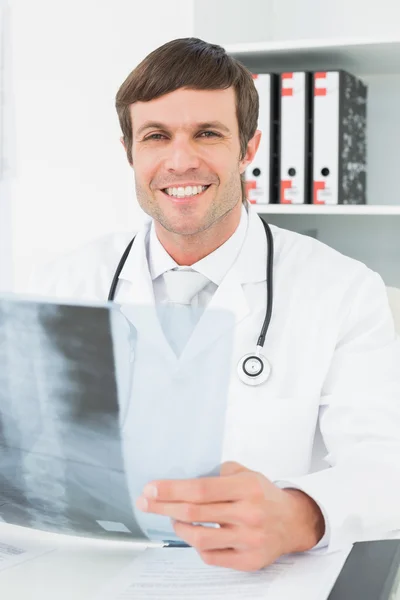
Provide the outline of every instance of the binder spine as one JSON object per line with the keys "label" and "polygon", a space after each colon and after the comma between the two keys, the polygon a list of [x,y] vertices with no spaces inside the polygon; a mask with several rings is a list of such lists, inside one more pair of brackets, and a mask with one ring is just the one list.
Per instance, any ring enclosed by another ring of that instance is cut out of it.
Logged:
{"label": "binder spine", "polygon": [[272,74],[253,74],[253,80],[259,96],[259,109],[258,128],[262,133],[260,144],[253,161],[247,168],[245,175],[247,200],[253,204],[270,204],[273,200],[271,193],[273,191],[271,186],[273,165],[272,159],[273,155],[273,121],[272,117],[273,105],[272,96],[274,81]]}
{"label": "binder spine", "polygon": [[270,121],[271,125],[270,132],[270,195],[271,203],[279,203],[279,167],[280,157],[279,153],[280,149],[280,142],[279,138],[280,132],[280,100],[279,77],[277,74],[271,74],[271,86]]}
{"label": "binder spine", "polygon": [[367,87],[360,79],[345,71],[340,71],[340,106],[339,119],[340,123],[339,140],[339,204],[365,204],[367,191],[367,137]]}
{"label": "binder spine", "polygon": [[280,136],[280,203],[287,204],[300,204],[309,202],[311,160],[311,140],[310,133],[312,126],[312,105],[310,101],[310,91],[311,77],[309,73],[303,72],[281,73],[280,86],[281,95]]}
{"label": "binder spine", "polygon": [[333,72],[316,72],[313,76],[314,83],[313,90],[314,114],[313,149],[313,204],[339,204],[339,131],[340,125],[339,110],[340,76],[338,71]]}
{"label": "binder spine", "polygon": [[314,73],[314,129],[313,168],[314,172],[313,191],[313,203],[334,205],[339,204],[362,204],[366,202],[366,113],[367,89],[361,80],[344,71],[327,71]]}
{"label": "binder spine", "polygon": [[306,87],[306,129],[305,152],[306,161],[305,172],[305,203],[312,203],[313,164],[313,133],[314,123],[313,100],[313,82],[311,73],[306,73],[306,77],[305,81]]}

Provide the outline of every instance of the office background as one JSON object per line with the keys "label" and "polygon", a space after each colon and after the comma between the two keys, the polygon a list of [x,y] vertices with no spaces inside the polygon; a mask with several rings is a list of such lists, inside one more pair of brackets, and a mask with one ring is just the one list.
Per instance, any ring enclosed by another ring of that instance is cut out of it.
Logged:
{"label": "office background", "polygon": [[398,31],[400,4],[395,0],[366,3],[361,0],[338,0],[334,3],[317,0],[249,0],[244,4],[239,0],[149,0],[142,2],[131,0],[71,0],[67,3],[55,3],[50,0],[3,0],[1,29],[3,52],[1,77],[2,87],[2,177],[0,185],[0,290],[26,291],[31,270],[84,243],[110,232],[137,228],[144,217],[135,200],[133,175],[119,140],[120,132],[114,105],[115,93],[126,76],[148,52],[170,39],[194,35],[230,47],[258,42],[274,43],[282,47],[306,43],[311,47],[322,40],[332,47],[332,56],[346,56],[346,44],[359,40],[369,43],[379,40],[386,43],[385,53],[376,46],[377,54],[370,66],[368,56],[374,57],[374,50],[362,57],[350,51],[345,61],[348,70],[362,76],[369,85],[368,152],[368,204],[396,208],[391,211],[377,209],[376,214],[364,213],[364,208],[356,215],[302,214],[273,214],[268,217],[271,223],[312,234],[341,251],[362,260],[381,273],[387,284],[400,286],[400,200],[398,180],[400,125],[400,35]]}

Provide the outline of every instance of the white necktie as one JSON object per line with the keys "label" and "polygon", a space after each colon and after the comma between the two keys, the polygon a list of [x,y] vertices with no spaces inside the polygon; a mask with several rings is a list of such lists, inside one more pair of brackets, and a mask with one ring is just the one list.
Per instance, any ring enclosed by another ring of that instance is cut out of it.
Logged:
{"label": "white necktie", "polygon": [[166,288],[168,303],[164,308],[162,322],[162,326],[165,334],[170,344],[178,357],[183,350],[190,337],[200,313],[196,308],[191,306],[194,298],[210,281],[207,277],[193,270],[171,270],[164,273],[163,277]]}

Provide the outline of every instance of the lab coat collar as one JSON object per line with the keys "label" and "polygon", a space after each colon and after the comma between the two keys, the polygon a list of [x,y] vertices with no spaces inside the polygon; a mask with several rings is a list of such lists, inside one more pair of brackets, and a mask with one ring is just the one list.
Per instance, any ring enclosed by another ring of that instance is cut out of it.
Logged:
{"label": "lab coat collar", "polygon": [[133,283],[137,280],[138,267],[141,275],[144,276],[147,272],[151,281],[146,252],[146,239],[150,229],[151,221],[147,221],[144,225],[138,232],[135,237],[134,242],[119,276],[120,279]]}
{"label": "lab coat collar", "polygon": [[239,224],[232,236],[223,244],[210,254],[206,256],[193,265],[194,269],[202,274],[215,284],[219,286],[227,273],[235,262],[240,252],[247,234],[248,216],[245,206],[242,203],[241,212],[241,216]]}
{"label": "lab coat collar", "polygon": [[[181,365],[194,359],[213,344],[223,335],[227,334],[250,314],[250,308],[242,284],[266,281],[266,251],[267,245],[264,227],[256,211],[250,205],[247,234],[238,258],[223,279],[201,317],[179,360],[175,356],[163,334],[155,308],[155,304],[152,281],[146,254],[146,237],[149,231],[150,223],[138,233],[124,267],[119,278],[129,282],[133,285],[121,285],[116,300],[120,304],[129,303],[123,312],[133,321],[139,332],[142,330],[146,337],[152,339],[164,356]],[[217,317],[224,314],[226,318]]]}
{"label": "lab coat collar", "polygon": [[137,234],[124,266],[119,276],[120,281],[115,300],[121,307],[121,311],[134,326],[139,334],[146,343],[152,345],[152,351],[162,353],[163,357],[172,363],[176,363],[176,356],[163,334],[156,310],[153,286],[148,264],[146,249],[146,238],[151,223],[147,223]]}
{"label": "lab coat collar", "polygon": [[248,225],[247,234],[241,251],[234,265],[237,278],[243,284],[261,282],[266,280],[267,242],[265,230],[260,217],[253,206],[249,203],[248,208]]}
{"label": "lab coat collar", "polygon": [[[243,244],[247,231],[248,217],[246,208],[242,204],[241,216],[239,224],[236,230],[229,239],[210,254],[201,259],[192,265],[192,268],[206,277],[218,287],[228,271],[237,257]],[[179,267],[174,260],[166,251],[161,244],[157,237],[153,221],[151,225],[148,240],[148,252],[149,268],[153,281],[163,274],[167,271]]]}
{"label": "lab coat collar", "polygon": [[[254,283],[266,280],[266,271],[267,245],[265,231],[261,220],[254,207],[248,203],[248,217],[247,232],[243,245],[235,262],[229,271],[234,270],[241,283]],[[120,278],[133,283],[136,279],[136,270],[137,266],[134,258],[140,246],[141,250],[140,254],[147,265],[146,269],[149,275],[151,281],[152,278],[148,264],[146,250],[147,236],[150,235],[151,221],[148,221],[145,225],[139,232],[136,237],[131,251],[120,274]],[[172,258],[172,264],[175,264]]]}

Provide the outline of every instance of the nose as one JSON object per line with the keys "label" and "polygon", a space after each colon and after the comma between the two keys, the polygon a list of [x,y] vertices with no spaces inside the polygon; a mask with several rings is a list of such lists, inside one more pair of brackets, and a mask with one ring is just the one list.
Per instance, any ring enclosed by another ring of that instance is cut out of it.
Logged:
{"label": "nose", "polygon": [[165,168],[170,172],[177,173],[184,173],[190,170],[199,168],[200,164],[200,159],[193,145],[187,140],[181,138],[173,140],[169,145],[168,150],[168,154],[165,161]]}

